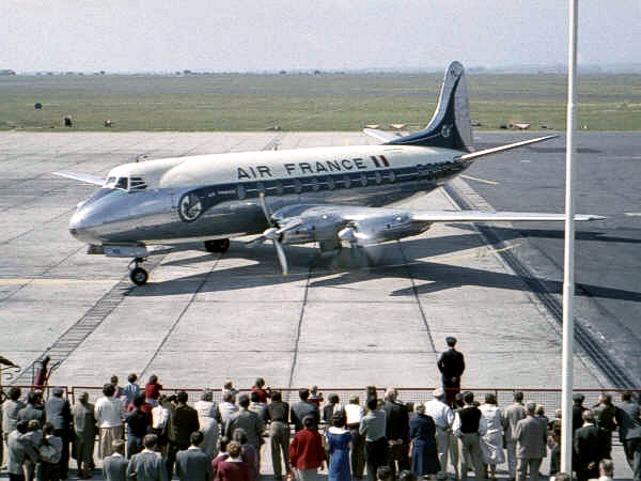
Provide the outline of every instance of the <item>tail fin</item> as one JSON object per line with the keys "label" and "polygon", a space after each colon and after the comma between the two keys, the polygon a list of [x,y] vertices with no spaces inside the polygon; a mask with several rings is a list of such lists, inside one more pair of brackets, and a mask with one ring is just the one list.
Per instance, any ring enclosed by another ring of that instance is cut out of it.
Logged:
{"label": "tail fin", "polygon": [[433,117],[425,129],[400,138],[389,141],[388,144],[442,147],[469,152],[473,151],[473,141],[464,69],[461,63],[455,61],[451,63],[445,72],[444,78],[440,93],[438,105]]}

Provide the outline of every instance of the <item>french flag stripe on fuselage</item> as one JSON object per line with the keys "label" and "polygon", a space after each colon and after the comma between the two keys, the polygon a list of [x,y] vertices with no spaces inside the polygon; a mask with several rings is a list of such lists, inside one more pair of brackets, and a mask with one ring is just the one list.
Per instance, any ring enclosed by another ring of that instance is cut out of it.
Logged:
{"label": "french flag stripe on fuselage", "polygon": [[375,156],[371,156],[371,158],[377,168],[378,168],[382,167],[381,162],[382,161],[384,167],[389,167],[389,163],[385,156],[383,155],[379,155],[378,158]]}

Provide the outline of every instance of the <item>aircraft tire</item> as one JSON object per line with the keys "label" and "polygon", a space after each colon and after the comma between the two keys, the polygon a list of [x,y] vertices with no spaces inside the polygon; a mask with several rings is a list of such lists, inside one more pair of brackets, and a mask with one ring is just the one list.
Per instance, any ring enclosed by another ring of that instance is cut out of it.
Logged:
{"label": "aircraft tire", "polygon": [[147,283],[149,277],[148,273],[144,268],[140,267],[136,267],[130,271],[130,278],[133,283],[139,286],[141,286]]}
{"label": "aircraft tire", "polygon": [[215,253],[224,253],[229,249],[230,245],[230,239],[217,239],[215,240],[205,241],[204,244],[205,248],[208,252]]}

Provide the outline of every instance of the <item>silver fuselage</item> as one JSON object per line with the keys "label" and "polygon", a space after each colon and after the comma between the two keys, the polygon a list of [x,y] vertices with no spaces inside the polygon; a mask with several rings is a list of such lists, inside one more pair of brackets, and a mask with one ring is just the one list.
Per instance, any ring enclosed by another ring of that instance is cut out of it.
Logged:
{"label": "silver fuselage", "polygon": [[[258,196],[263,195],[271,213],[292,205],[324,204],[378,207],[393,204],[418,194],[427,193],[465,170],[472,162],[459,159],[461,152],[448,149],[407,146],[379,145],[222,154],[143,162],[118,166],[110,172],[107,184],[86,201],[80,204],[70,222],[69,231],[80,241],[91,244],[137,245],[170,244],[189,240],[225,238],[259,233],[269,227]],[[114,187],[118,182],[127,189]]]}

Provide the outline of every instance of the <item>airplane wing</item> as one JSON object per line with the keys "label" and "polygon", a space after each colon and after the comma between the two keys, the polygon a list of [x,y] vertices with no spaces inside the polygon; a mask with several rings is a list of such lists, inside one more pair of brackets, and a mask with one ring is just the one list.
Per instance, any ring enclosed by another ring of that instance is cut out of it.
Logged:
{"label": "airplane wing", "polygon": [[[432,212],[417,212],[410,215],[415,221],[438,222],[500,222],[505,221],[509,222],[524,221],[565,221],[566,217],[565,214],[525,212],[494,212],[472,211],[436,211]],[[585,221],[602,220],[607,217],[595,215],[575,215],[574,221]]]}
{"label": "airplane wing", "polygon": [[365,134],[378,140],[385,143],[403,136],[400,132],[389,132],[380,130],[378,129],[366,128],[362,130]]}
{"label": "airplane wing", "polygon": [[[270,214],[268,207],[263,206],[271,226],[264,233],[252,240],[245,243],[246,247],[254,247],[268,240],[273,243],[284,274],[288,271],[286,256],[282,245],[315,242],[338,247],[342,241],[348,242],[352,247],[363,247],[424,233],[434,222],[468,222],[529,221],[564,221],[566,216],[562,214],[550,213],[522,212],[442,211],[419,211],[403,209],[367,207],[327,204],[316,204],[312,205],[289,205]],[[581,221],[601,220],[606,218],[598,215],[576,215],[574,220]]]}
{"label": "airplane wing", "polygon": [[79,173],[64,171],[66,172],[52,172],[52,174],[61,177],[68,178],[82,182],[95,185],[102,186],[105,182],[106,179],[104,177],[96,176],[91,174]]}

